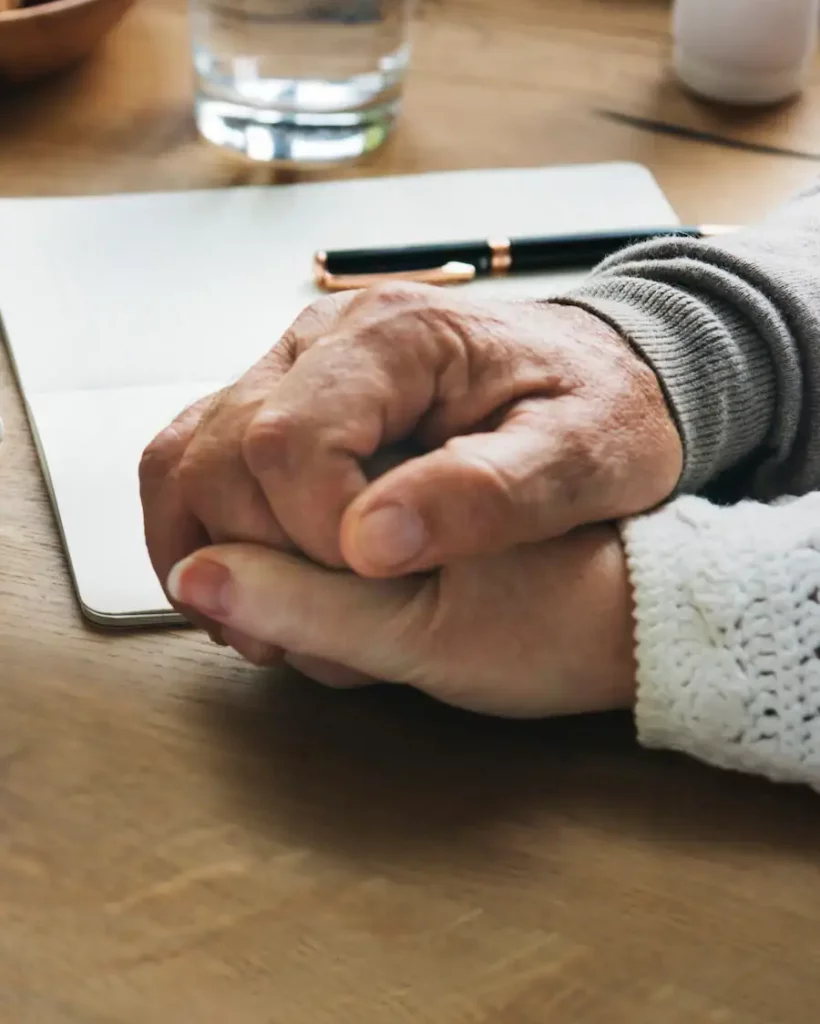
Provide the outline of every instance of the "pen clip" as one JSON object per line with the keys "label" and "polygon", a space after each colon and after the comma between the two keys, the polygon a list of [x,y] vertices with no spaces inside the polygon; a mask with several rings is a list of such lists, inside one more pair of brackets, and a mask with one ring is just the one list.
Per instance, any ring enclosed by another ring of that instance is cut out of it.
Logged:
{"label": "pen clip", "polygon": [[320,252],[315,255],[314,274],[316,285],[324,291],[333,292],[364,288],[387,281],[404,281],[442,286],[470,282],[476,277],[476,267],[469,263],[451,261],[441,266],[426,269],[411,271],[362,274],[333,274],[326,269],[327,258],[325,252]]}

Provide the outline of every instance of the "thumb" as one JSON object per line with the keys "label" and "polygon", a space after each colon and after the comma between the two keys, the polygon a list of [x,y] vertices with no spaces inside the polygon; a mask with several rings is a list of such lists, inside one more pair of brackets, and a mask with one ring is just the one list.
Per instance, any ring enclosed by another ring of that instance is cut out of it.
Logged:
{"label": "thumb", "polygon": [[426,569],[461,557],[493,553],[517,544],[539,541],[563,534],[581,523],[607,518],[609,490],[598,469],[601,463],[594,430],[584,430],[575,398],[526,400],[511,409],[496,431],[455,437],[436,450],[401,464],[370,484],[346,509],[341,525],[341,550],[347,564],[357,573],[371,577],[383,577]]}
{"label": "thumb", "polygon": [[538,542],[566,534],[579,526],[632,515],[657,503],[659,490],[668,495],[676,484],[678,469],[673,459],[665,479],[659,468],[662,440],[652,428],[632,429],[615,415],[603,415],[583,396],[527,398],[509,409],[495,432],[454,437],[437,450],[399,465],[366,487],[345,510],[340,529],[342,555],[349,566],[363,577],[386,577],[425,570],[463,557],[496,553],[519,544]]}
{"label": "thumb", "polygon": [[285,649],[295,655],[333,661],[376,678],[397,682],[412,682],[419,638],[435,594],[422,577],[371,581],[343,572],[326,569],[294,555],[251,544],[216,545],[198,551],[176,565],[168,578],[167,588],[175,600],[248,637]]}

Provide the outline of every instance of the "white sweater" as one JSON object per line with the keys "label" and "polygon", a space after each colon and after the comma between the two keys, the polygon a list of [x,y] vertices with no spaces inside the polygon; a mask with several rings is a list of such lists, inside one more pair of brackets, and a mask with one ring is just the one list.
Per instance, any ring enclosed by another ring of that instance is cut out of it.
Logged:
{"label": "white sweater", "polygon": [[637,724],[640,741],[648,747],[676,749],[720,767],[761,774],[775,781],[806,783],[820,791],[820,493],[771,505],[750,502],[722,508],[697,497],[682,497],[656,512],[627,521],[621,526],[634,591],[638,672]]}

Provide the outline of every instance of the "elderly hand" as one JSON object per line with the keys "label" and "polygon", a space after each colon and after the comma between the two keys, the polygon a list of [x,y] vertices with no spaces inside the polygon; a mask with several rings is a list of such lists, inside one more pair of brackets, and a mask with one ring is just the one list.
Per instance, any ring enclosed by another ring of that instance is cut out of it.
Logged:
{"label": "elderly hand", "polygon": [[576,713],[629,706],[634,698],[631,603],[625,560],[615,528],[601,526],[582,529],[563,539],[514,548],[500,554],[463,559],[429,574],[378,581],[324,568],[301,557],[256,545],[219,545],[196,552],[173,570],[168,585],[174,599],[227,629],[292,652],[288,660],[307,675],[329,685],[359,684],[366,676],[414,686],[447,703],[486,713],[509,716],[539,716]]}
{"label": "elderly hand", "polygon": [[[362,576],[387,577],[433,567],[466,555],[501,551],[512,545],[561,535],[581,523],[604,521],[645,510],[669,496],[683,467],[681,442],[653,372],[609,326],[580,309],[547,303],[475,302],[446,290],[423,286],[393,285],[323,298],[307,309],[272,350],[235,385],[190,409],[147,448],[140,470],[148,550],[163,582],[175,562],[204,544],[237,541],[293,546],[325,566],[349,566]],[[369,482],[363,464],[376,452],[399,439],[411,439],[427,452]]]}

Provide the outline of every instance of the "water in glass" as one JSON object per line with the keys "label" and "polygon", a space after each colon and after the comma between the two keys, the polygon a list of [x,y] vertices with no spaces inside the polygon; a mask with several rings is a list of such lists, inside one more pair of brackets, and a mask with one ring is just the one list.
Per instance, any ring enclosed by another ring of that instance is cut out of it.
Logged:
{"label": "water in glass", "polygon": [[210,141],[239,151],[254,160],[306,163],[335,161],[357,157],[374,149],[383,142],[395,121],[409,55],[408,25],[414,0],[190,0],[193,58],[197,81],[196,116],[199,132]]}

